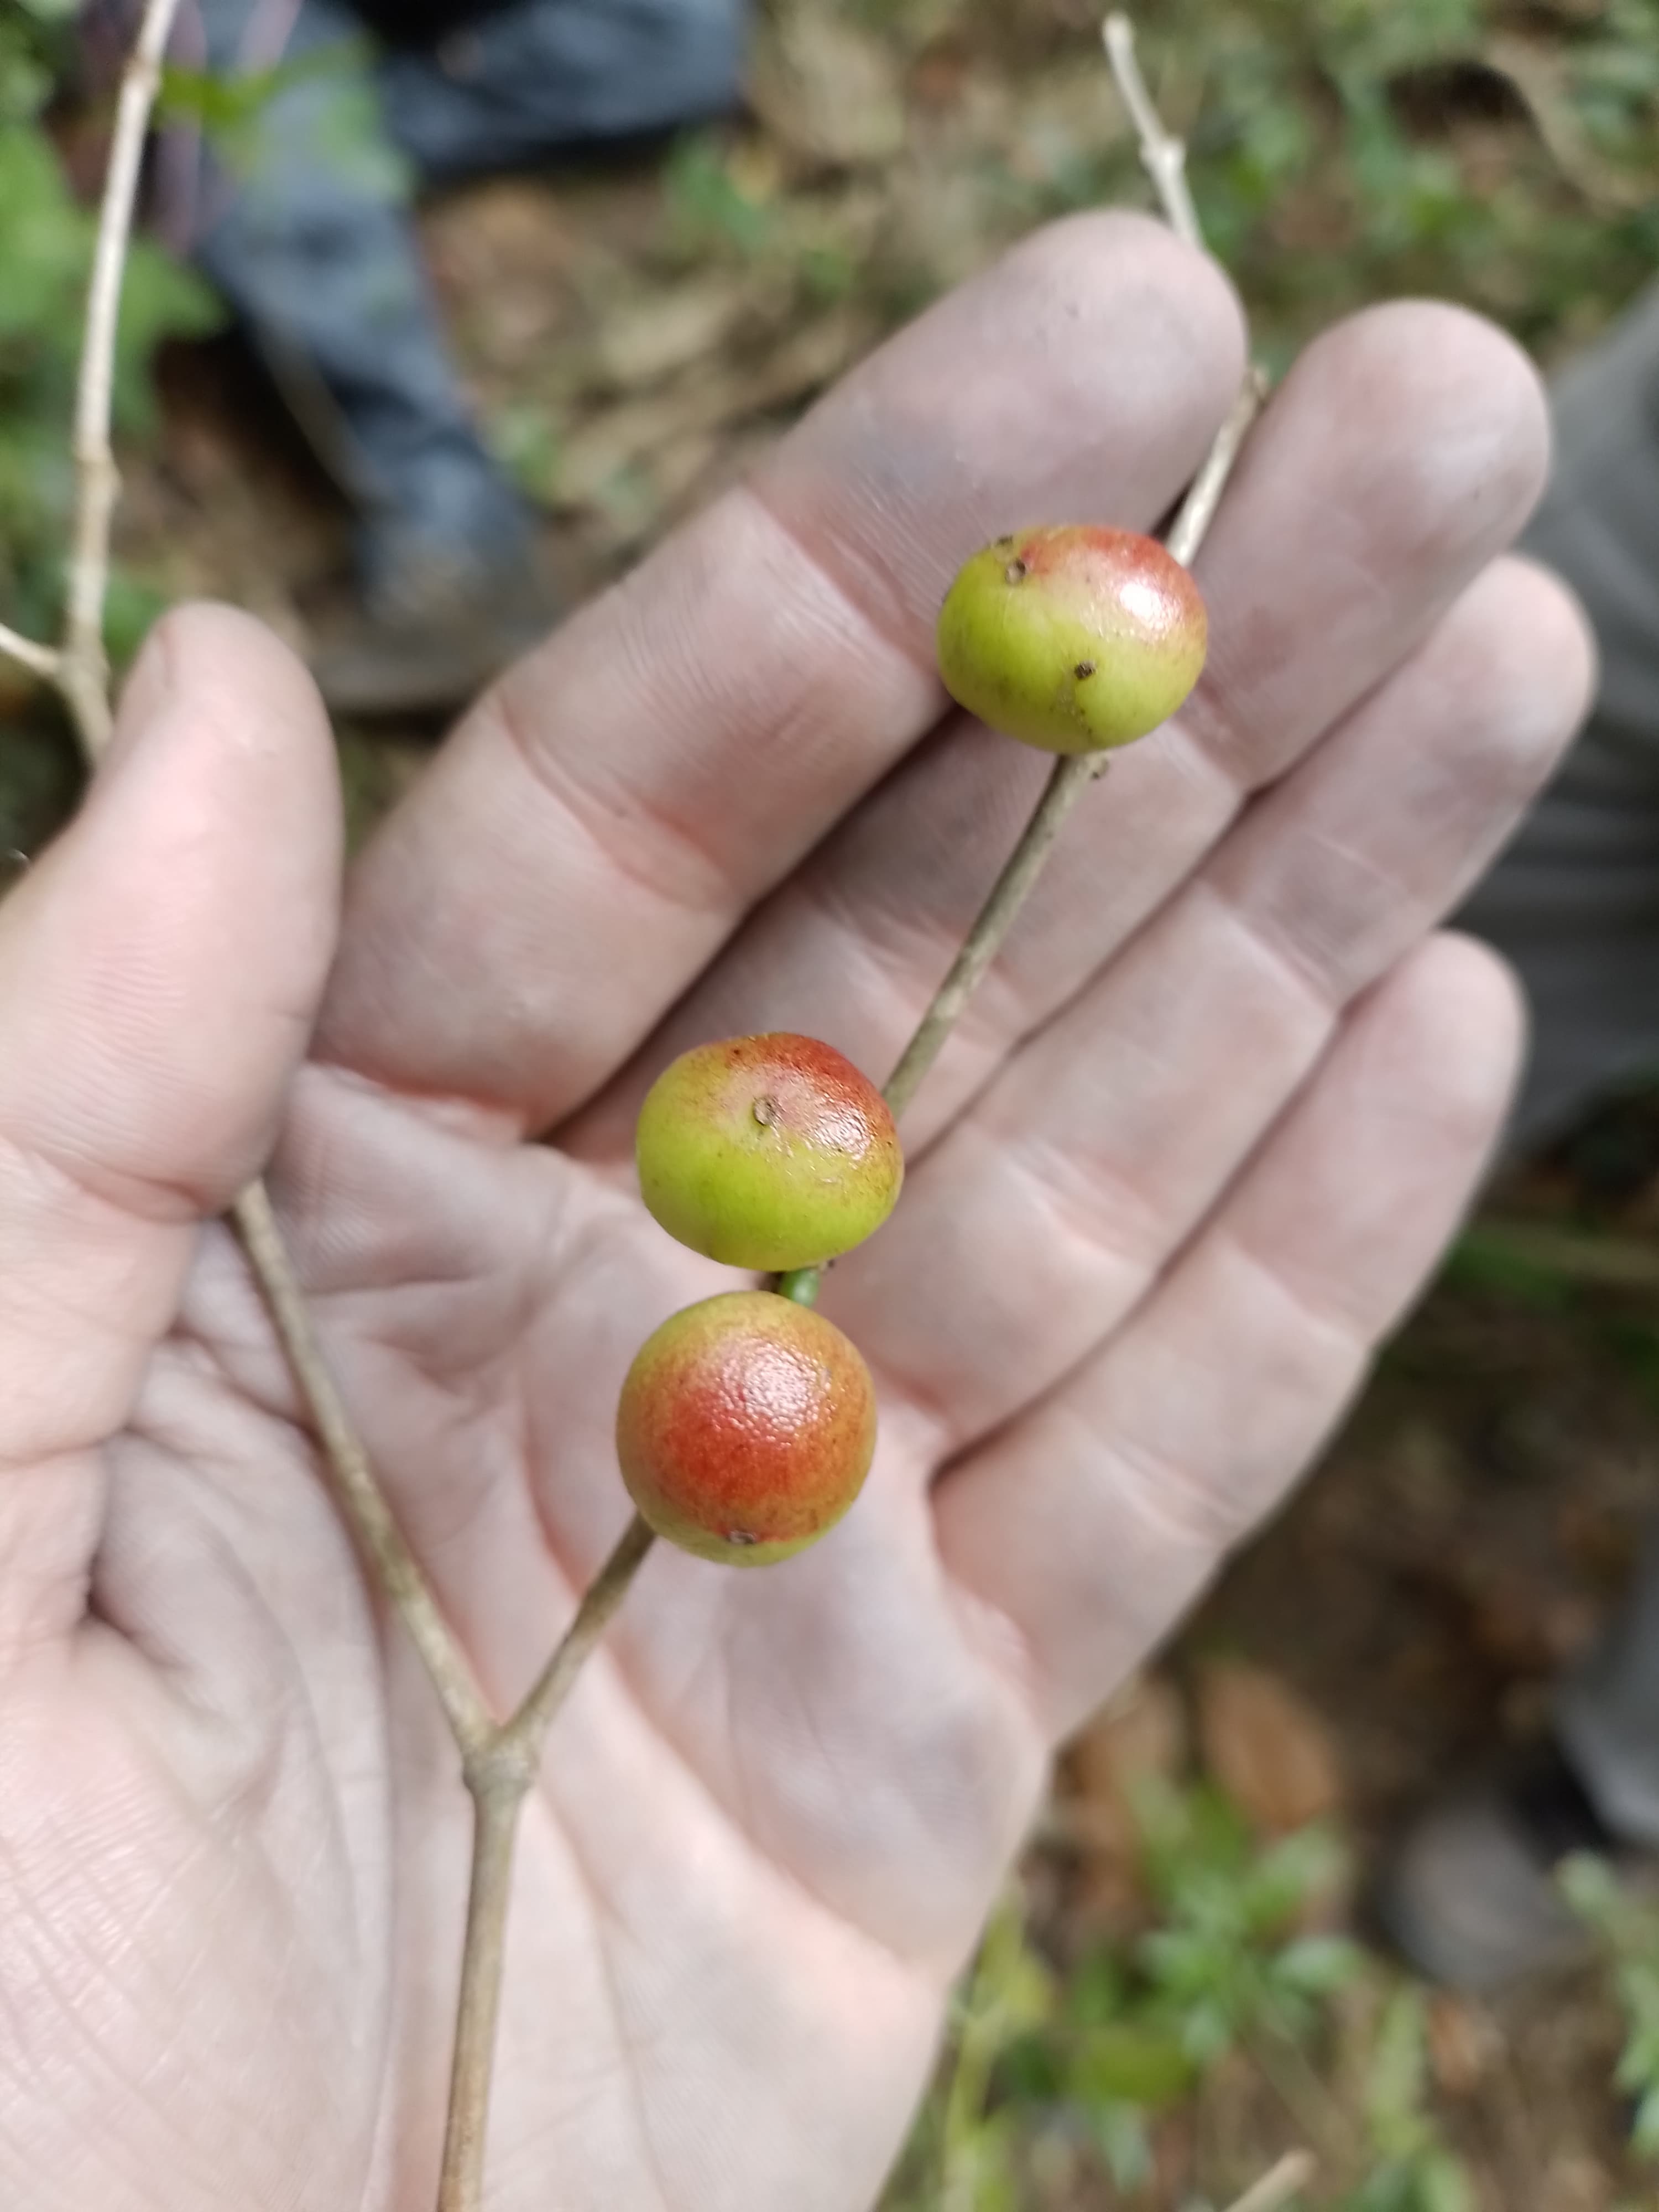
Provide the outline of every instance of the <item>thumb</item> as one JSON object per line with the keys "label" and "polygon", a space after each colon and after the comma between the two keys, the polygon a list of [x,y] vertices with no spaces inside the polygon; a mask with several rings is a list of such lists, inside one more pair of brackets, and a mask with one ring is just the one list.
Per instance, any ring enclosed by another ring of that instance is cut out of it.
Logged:
{"label": "thumb", "polygon": [[167,617],[150,638],[126,688],[113,744],[75,822],[0,907],[0,1642],[39,1613],[42,1591],[27,1589],[31,1545],[44,1539],[55,1577],[77,1597],[83,1560],[66,1561],[67,1531],[95,1516],[100,1490],[94,1448],[130,1413],[150,1350],[173,1317],[200,1219],[222,1210],[267,1154],[289,1080],[304,1051],[335,941],[341,841],[337,779],[328,725],[311,681],[284,647],[253,620],[224,608],[200,605]]}

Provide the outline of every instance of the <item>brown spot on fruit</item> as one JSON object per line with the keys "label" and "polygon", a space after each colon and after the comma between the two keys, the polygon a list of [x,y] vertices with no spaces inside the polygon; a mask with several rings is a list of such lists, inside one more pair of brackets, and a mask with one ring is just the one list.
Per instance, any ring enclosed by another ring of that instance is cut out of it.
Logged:
{"label": "brown spot on fruit", "polygon": [[944,602],[936,634],[939,671],[952,698],[993,727],[1052,753],[1087,753],[1127,744],[1153,730],[1180,707],[1201,674],[1208,639],[1204,603],[1189,573],[1157,541],[1137,532],[1096,526],[1039,526],[994,542],[963,565]]}
{"label": "brown spot on fruit", "polygon": [[732,1039],[696,1048],[674,1061],[653,1086],[641,1109],[635,1136],[641,1192],[653,1217],[683,1243],[727,1265],[781,1272],[818,1264],[855,1246],[882,1224],[896,1200],[902,1177],[902,1158],[890,1112],[875,1085],[842,1054],[822,1041],[781,1031]]}

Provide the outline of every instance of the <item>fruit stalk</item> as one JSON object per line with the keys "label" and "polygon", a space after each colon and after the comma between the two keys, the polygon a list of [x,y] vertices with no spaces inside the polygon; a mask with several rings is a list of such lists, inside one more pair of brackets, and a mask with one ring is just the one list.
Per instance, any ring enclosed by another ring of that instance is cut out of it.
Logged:
{"label": "fruit stalk", "polygon": [[1000,875],[976,921],[882,1090],[896,1120],[909,1104],[972,994],[1004,941],[1013,920],[1031,890],[1075,805],[1085,789],[1107,772],[1110,754],[1101,752],[1059,756],[1016,848]]}
{"label": "fruit stalk", "polygon": [[[1060,755],[1024,832],[882,1091],[896,1121],[908,1106],[979,982],[997,955],[1084,791],[1103,775],[1110,754],[1103,752]],[[1183,566],[1189,568],[1211,526],[1235,464],[1267,394],[1264,378],[1250,369],[1164,539],[1167,551]],[[823,1271],[812,1267],[780,1274],[774,1285],[779,1293],[810,1305],[816,1297]]]}

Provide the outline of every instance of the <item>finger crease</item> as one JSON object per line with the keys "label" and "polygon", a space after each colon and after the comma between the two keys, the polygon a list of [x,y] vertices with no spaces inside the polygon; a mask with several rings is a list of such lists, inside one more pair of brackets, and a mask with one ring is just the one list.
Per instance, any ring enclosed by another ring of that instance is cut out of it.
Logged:
{"label": "finger crease", "polygon": [[917,653],[909,627],[900,620],[884,619],[877,610],[880,603],[896,608],[903,604],[896,578],[878,573],[870,580],[880,587],[881,599],[857,589],[768,497],[758,482],[751,481],[739,487],[739,495],[745,496],[768,523],[807,565],[814,578],[843,604],[864,629],[897,653],[909,666],[938,682],[937,669],[931,652]]}
{"label": "finger crease", "polygon": [[[714,854],[659,809],[653,808],[643,791],[631,791],[623,807],[611,808],[569,775],[553,749],[538,744],[515,704],[512,688],[503,684],[489,702],[503,732],[536,785],[584,836],[604,861],[623,881],[692,916],[729,916],[735,890],[732,876]],[[648,865],[634,848],[649,840],[659,865]]]}
{"label": "finger crease", "polygon": [[1370,1356],[1382,1321],[1358,1311],[1344,1312],[1326,1296],[1298,1285],[1290,1274],[1262,1256],[1236,1231],[1218,1227],[1214,1233],[1220,1251],[1233,1257],[1265,1284],[1291,1312],[1295,1323],[1302,1329],[1329,1340],[1350,1360],[1362,1362]]}
{"label": "finger crease", "polygon": [[1251,912],[1245,899],[1227,890],[1212,877],[1200,878],[1193,886],[1194,896],[1209,898],[1252,953],[1288,988],[1289,994],[1314,1013],[1322,1031],[1333,1029],[1344,1005],[1344,995],[1312,959],[1303,957],[1294,937],[1269,927]]}

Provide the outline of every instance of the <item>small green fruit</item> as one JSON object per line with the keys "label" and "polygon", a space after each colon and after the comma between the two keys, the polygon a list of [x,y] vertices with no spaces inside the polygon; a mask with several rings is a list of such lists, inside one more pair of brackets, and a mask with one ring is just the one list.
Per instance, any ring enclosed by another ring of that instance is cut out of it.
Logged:
{"label": "small green fruit", "polygon": [[945,599],[938,625],[937,652],[942,680],[957,702],[993,727],[1035,747],[1057,753],[1080,753],[1123,745],[1159,726],[1188,697],[1203,669],[1207,640],[1206,609],[1189,573],[1154,539],[1119,529],[1081,526],[1034,528],[1006,536],[972,557],[959,572]]}
{"label": "small green fruit", "polygon": [[636,1153],[641,1194],[653,1217],[680,1243],[727,1265],[774,1272],[814,1266],[853,1248],[882,1224],[896,1202],[902,1176],[902,1158],[891,1115],[879,1092],[854,1065],[826,1043],[790,1033],[769,1033],[706,1044],[683,1054],[662,1073],[646,1097],[636,1127]]}
{"label": "small green fruit", "polygon": [[822,1536],[851,1507],[869,1468],[876,1435],[875,1392],[866,1363],[847,1336],[817,1312],[768,1291],[721,1294],[678,1312],[646,1340],[624,1380],[617,1413],[617,1445],[623,1479],[640,1513],[658,1534],[701,1558],[739,1565],[763,1565],[788,1557]]}

